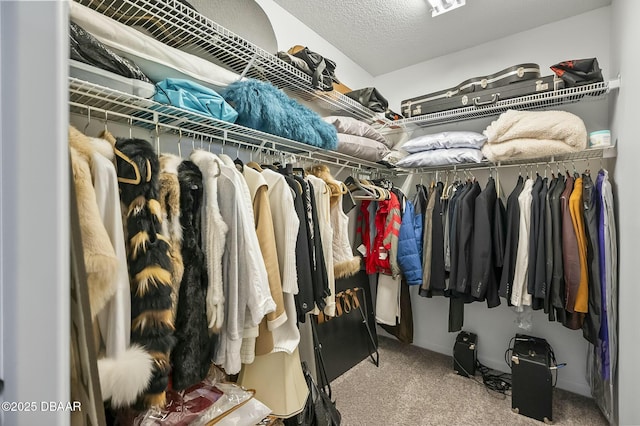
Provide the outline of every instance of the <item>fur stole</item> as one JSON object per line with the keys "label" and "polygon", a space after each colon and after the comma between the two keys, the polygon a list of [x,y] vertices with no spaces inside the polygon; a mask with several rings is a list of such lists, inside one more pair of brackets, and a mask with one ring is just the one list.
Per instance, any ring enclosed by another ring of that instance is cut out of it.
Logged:
{"label": "fur stole", "polygon": [[235,82],[228,86],[222,94],[226,101],[232,105],[238,113],[237,124],[296,141],[326,149],[335,150],[338,144],[337,132],[334,126],[323,121],[320,116],[311,110],[288,97],[285,93],[269,83],[263,82],[253,79],[248,79]]}
{"label": "fur stole", "polygon": [[177,306],[177,301],[180,285],[184,271],[183,260],[181,253],[182,235],[182,228],[180,220],[180,186],[178,180],[178,167],[182,160],[180,157],[169,154],[162,154],[160,158],[159,198],[162,215],[162,227],[161,232],[163,236],[169,240],[171,247],[169,254],[172,262],[172,310],[173,318],[175,318]]}
{"label": "fur stole", "polygon": [[334,275],[336,279],[345,278],[355,275],[361,269],[361,260],[360,256],[353,256],[353,251],[350,244],[348,236],[349,228],[349,221],[348,216],[344,213],[342,205],[342,197],[344,193],[344,184],[333,177],[328,167],[324,165],[318,165],[310,168],[306,171],[322,179],[329,187],[331,191],[330,215],[333,232],[333,255]]}
{"label": "fur stole", "polygon": [[110,239],[101,218],[92,181],[91,166],[91,155],[93,151],[89,138],[73,127],[69,127],[69,140],[73,178],[79,215],[81,235],[89,295],[92,322],[116,292],[116,283],[113,278],[116,274],[118,263],[116,255]]}
{"label": "fur stole", "polygon": [[204,189],[202,232],[202,245],[204,252],[208,275],[207,302],[207,316],[210,330],[217,331],[222,327],[224,316],[224,301],[222,271],[222,260],[228,228],[222,218],[218,204],[218,177],[221,172],[220,164],[213,154],[200,150],[196,150],[191,153],[190,157],[202,173]]}
{"label": "fur stole", "polygon": [[183,231],[182,257],[185,263],[185,270],[179,292],[175,325],[176,345],[171,354],[172,366],[172,384],[174,389],[183,390],[199,382],[205,378],[211,364],[211,340],[209,336],[206,309],[206,296],[208,281],[203,250],[201,244],[201,208],[203,200],[203,188],[202,173],[192,161],[183,161],[178,168],[178,178],[180,186],[180,221]]}
{"label": "fur stole", "polygon": [[131,342],[138,344],[147,350],[153,357],[155,364],[153,376],[143,397],[139,402],[144,407],[165,406],[165,390],[168,384],[168,375],[170,368],[169,355],[175,341],[173,334],[174,327],[171,309],[171,292],[172,264],[169,254],[171,250],[169,241],[159,233],[161,229],[162,217],[158,196],[159,161],[148,141],[137,139],[118,139],[116,143],[117,167],[122,206],[125,217],[125,237],[131,289]]}

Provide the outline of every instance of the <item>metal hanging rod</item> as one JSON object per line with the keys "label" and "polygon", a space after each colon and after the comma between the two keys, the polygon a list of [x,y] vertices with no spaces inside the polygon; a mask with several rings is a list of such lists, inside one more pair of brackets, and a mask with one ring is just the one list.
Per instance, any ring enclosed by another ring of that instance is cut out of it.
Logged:
{"label": "metal hanging rod", "polygon": [[451,165],[428,167],[412,169],[399,169],[398,175],[415,174],[422,174],[443,171],[470,171],[493,170],[515,167],[543,166],[548,164],[569,163],[580,161],[587,161],[595,159],[602,159],[615,157],[616,153],[616,146],[609,146],[611,147],[593,148],[573,153],[561,154],[553,156],[536,159],[504,161],[495,163],[484,162],[482,163],[471,163]]}

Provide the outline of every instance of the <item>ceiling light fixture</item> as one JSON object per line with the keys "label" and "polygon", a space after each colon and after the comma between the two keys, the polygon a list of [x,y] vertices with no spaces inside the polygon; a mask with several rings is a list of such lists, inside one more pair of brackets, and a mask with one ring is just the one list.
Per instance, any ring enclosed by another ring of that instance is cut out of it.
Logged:
{"label": "ceiling light fixture", "polygon": [[427,0],[432,8],[432,18],[442,14],[453,10],[465,5],[467,0]]}

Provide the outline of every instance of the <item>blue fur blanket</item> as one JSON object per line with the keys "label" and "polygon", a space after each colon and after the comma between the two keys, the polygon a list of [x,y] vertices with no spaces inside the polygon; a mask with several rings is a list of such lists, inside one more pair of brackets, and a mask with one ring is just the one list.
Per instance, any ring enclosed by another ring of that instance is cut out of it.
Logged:
{"label": "blue fur blanket", "polygon": [[235,82],[227,87],[222,94],[226,101],[233,106],[238,113],[237,124],[289,139],[326,149],[335,150],[338,144],[337,133],[334,126],[323,121],[319,115],[290,98],[282,91],[270,84],[252,79]]}

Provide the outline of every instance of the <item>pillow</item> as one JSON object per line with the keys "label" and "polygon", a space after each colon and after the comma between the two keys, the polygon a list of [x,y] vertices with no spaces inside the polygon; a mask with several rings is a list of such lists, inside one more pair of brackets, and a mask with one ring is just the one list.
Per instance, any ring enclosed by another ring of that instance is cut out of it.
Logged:
{"label": "pillow", "polygon": [[419,167],[438,166],[466,163],[481,163],[483,156],[481,150],[469,148],[450,148],[448,149],[438,149],[420,152],[409,155],[396,163],[396,167],[413,168]]}
{"label": "pillow", "polygon": [[487,140],[487,137],[479,133],[468,131],[454,131],[452,132],[443,132],[435,134],[430,134],[417,137],[406,142],[402,147],[405,151],[412,153],[436,149],[455,148],[469,148],[480,149]]}
{"label": "pillow", "polygon": [[381,161],[390,151],[388,147],[376,140],[371,139],[359,136],[338,133],[338,144],[337,151],[360,159],[375,162]]}
{"label": "pillow", "polygon": [[141,70],[154,82],[158,82],[168,78],[176,78],[189,79],[218,91],[240,78],[237,74],[211,62],[193,55],[171,47],[133,28],[118,22],[74,1],[69,2],[71,20],[82,27],[97,39],[120,55],[136,63]]}
{"label": "pillow", "polygon": [[238,113],[225,101],[223,97],[213,90],[188,80],[178,79],[166,79],[156,84],[157,90],[154,96],[154,100],[161,103],[175,106],[179,108],[209,116],[216,119],[233,123],[237,120]]}
{"label": "pillow", "polygon": [[289,97],[281,90],[269,83],[251,79],[247,79],[230,84],[221,94],[224,98],[238,113],[236,124],[328,150],[335,150],[338,142],[336,130],[331,124],[324,122],[318,114]]}
{"label": "pillow", "polygon": [[377,141],[385,145],[390,148],[393,146],[391,142],[387,141],[383,135],[381,134],[370,125],[351,117],[339,116],[330,116],[324,118],[325,121],[333,125],[339,133],[363,137]]}

